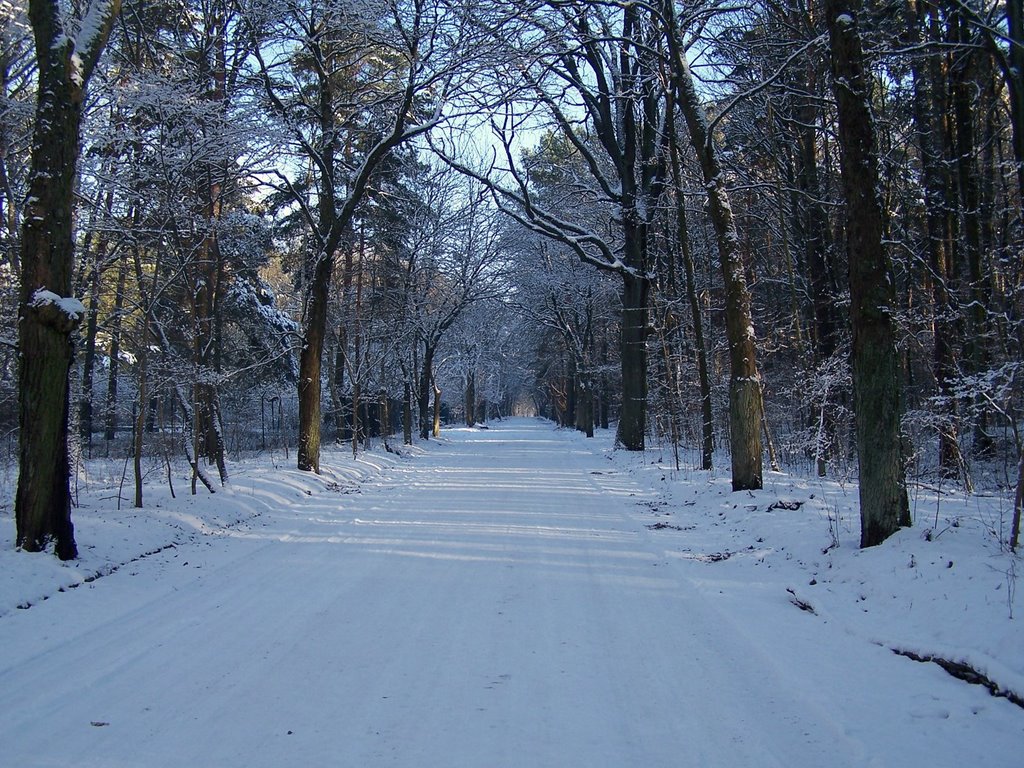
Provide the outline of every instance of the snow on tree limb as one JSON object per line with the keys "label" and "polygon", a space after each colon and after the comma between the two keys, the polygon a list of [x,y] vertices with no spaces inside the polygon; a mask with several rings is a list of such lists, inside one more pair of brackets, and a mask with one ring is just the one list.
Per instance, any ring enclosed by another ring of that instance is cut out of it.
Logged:
{"label": "snow on tree limb", "polygon": [[81,27],[74,40],[72,60],[76,67],[81,87],[87,82],[92,73],[109,37],[114,22],[120,12],[121,0],[96,0],[90,4],[82,21]]}
{"label": "snow on tree limb", "polygon": [[69,333],[77,327],[85,316],[86,308],[79,299],[72,297],[62,297],[48,289],[40,288],[35,291],[28,303],[28,307],[33,310],[44,324],[56,328],[64,333]]}
{"label": "snow on tree limb", "polygon": [[85,313],[85,308],[83,304],[79,299],[72,297],[61,297],[57,294],[46,289],[41,288],[36,290],[29,305],[34,308],[40,308],[47,305],[53,305],[73,320],[79,320]]}
{"label": "snow on tree limb", "polygon": [[[54,0],[29,0],[29,14],[36,39],[37,50],[41,66],[59,62],[58,66],[68,66],[67,76],[78,89],[85,87],[107,42],[114,22],[121,9],[121,0],[96,0],[90,3],[81,21],[80,28],[73,38],[69,37],[61,18],[60,4]],[[52,51],[56,59],[49,58]]]}

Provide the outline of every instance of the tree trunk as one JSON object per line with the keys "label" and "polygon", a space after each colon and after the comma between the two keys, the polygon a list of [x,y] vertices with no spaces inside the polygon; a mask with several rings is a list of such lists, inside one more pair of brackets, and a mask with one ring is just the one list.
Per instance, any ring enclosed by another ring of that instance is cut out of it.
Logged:
{"label": "tree trunk", "polygon": [[[123,314],[127,274],[127,262],[123,260],[119,267],[113,315],[110,330],[110,335],[108,375],[105,407],[104,438],[108,443],[116,439],[118,420],[117,402],[118,398],[118,382],[120,358],[120,347],[123,322]],[[133,247],[137,254],[138,245]]]}
{"label": "tree trunk", "polygon": [[838,132],[841,154],[842,180],[846,203],[846,232],[853,339],[853,371],[858,455],[860,470],[861,547],[876,546],[901,527],[910,524],[900,427],[901,399],[898,358],[892,316],[895,305],[895,290],[891,264],[883,243],[883,215],[881,207],[876,136],[870,106],[870,95],[857,20],[861,9],[859,0],[827,0],[826,9],[830,43],[834,93],[838,109]]}
{"label": "tree trunk", "polygon": [[1010,99],[1010,113],[1012,129],[1014,156],[1016,163],[1018,190],[1020,196],[1019,201],[1024,201],[1024,9],[1020,3],[1010,0],[1006,3],[1009,46],[1009,66],[1005,72]]}
{"label": "tree trunk", "polygon": [[332,376],[330,376],[330,395],[335,424],[335,439],[340,444],[344,442],[346,431],[346,423],[343,390],[345,374],[345,346],[347,342],[345,326],[342,324],[339,328],[336,338],[336,342]]}
{"label": "tree trunk", "polygon": [[691,312],[700,397],[701,401],[702,470],[711,470],[713,466],[714,432],[712,402],[712,395],[702,314],[695,279],[695,272],[687,225],[685,202],[682,193],[682,180],[680,168],[680,149],[677,142],[675,131],[671,132],[670,137],[671,166],[674,185],[676,189],[676,235],[685,273],[687,301]]}
{"label": "tree trunk", "polygon": [[80,146],[80,129],[84,91],[120,6],[117,0],[96,7],[98,25],[84,38],[77,39],[64,31],[59,4],[45,0],[29,0],[29,16],[35,39],[39,82],[29,187],[22,230],[21,265],[21,290],[19,298],[19,475],[15,499],[16,545],[26,551],[42,551],[53,541],[58,558],[68,560],[78,556],[71,516],[68,450],[69,374],[72,357],[72,336],[85,312],[81,303],[68,298],[72,286],[73,252],[73,199]]}
{"label": "tree trunk", "polygon": [[321,424],[321,369],[322,353],[327,327],[327,307],[334,252],[321,251],[317,257],[311,282],[304,329],[304,341],[300,356],[298,389],[299,423],[299,441],[297,454],[297,469],[320,473]]}
{"label": "tree trunk", "polygon": [[578,389],[576,399],[577,416],[576,425],[577,430],[582,432],[589,438],[594,437],[594,397],[592,377],[589,368],[585,368],[578,378]]}
{"label": "tree trunk", "polygon": [[[160,272],[159,261],[154,265],[151,288],[147,289],[139,246],[135,245],[132,249],[132,260],[139,297],[140,312],[137,321],[137,336],[139,340],[139,354],[137,363],[138,381],[137,401],[133,434],[133,462],[135,493],[134,502],[135,508],[143,508],[143,470],[142,461],[145,405],[149,389],[149,355],[153,308],[153,297],[156,293],[156,285]],[[123,294],[127,263],[126,259],[122,261],[119,277],[119,295]]]}
{"label": "tree trunk", "polygon": [[605,367],[608,361],[608,348],[607,333],[603,332],[600,347],[600,358],[601,368],[599,390],[599,395],[600,399],[599,410],[600,427],[603,429],[609,429],[609,420],[611,393],[611,389]]}
{"label": "tree trunk", "polygon": [[391,402],[386,391],[382,390],[379,396],[379,435],[384,438],[391,437],[393,433],[391,407]]}
{"label": "tree trunk", "polygon": [[764,443],[767,450],[771,470],[777,472],[781,471],[781,466],[778,460],[773,437],[767,417],[765,407],[765,399],[763,391],[760,398],[762,409],[761,424],[764,437]]}
{"label": "tree trunk", "polygon": [[645,445],[647,385],[647,348],[648,308],[650,281],[645,277],[622,273],[622,324],[620,346],[622,386],[622,403],[616,439],[617,443],[627,450],[642,451]]}
{"label": "tree trunk", "polygon": [[[91,259],[91,267],[88,274],[89,300],[82,370],[82,382],[79,409],[79,434],[86,447],[91,452],[95,410],[94,405],[94,375],[96,352],[96,340],[100,302],[100,288],[102,280],[103,264],[106,258],[109,244],[108,233],[104,230],[99,233],[97,243]],[[102,209],[109,219],[113,202],[113,190],[109,189],[104,196]],[[87,237],[86,244],[92,239]]]}
{"label": "tree trunk", "polygon": [[87,450],[91,450],[92,442],[94,407],[93,387],[96,351],[96,338],[98,327],[100,273],[98,257],[94,261],[89,284],[89,303],[86,327],[85,349],[83,354],[81,396],[79,406],[79,434]]}
{"label": "tree trunk", "polygon": [[[135,495],[134,500],[134,508],[143,508],[143,471],[142,462],[145,406],[148,390],[148,348],[149,322],[148,311],[143,313],[139,320],[141,345],[137,363],[138,369],[138,386],[137,409],[133,437],[133,462]],[[193,483],[193,495],[195,494],[194,481]]]}
{"label": "tree trunk", "polygon": [[432,435],[436,438],[440,436],[441,424],[441,399],[442,391],[435,382],[433,385],[433,418]]}
{"label": "tree trunk", "polygon": [[352,383],[351,393],[352,419],[351,443],[353,458],[357,457],[361,435],[365,428],[361,415],[361,387],[358,379],[354,379]]}
{"label": "tree trunk", "polygon": [[[981,202],[974,113],[978,95],[974,47],[978,44],[961,9],[957,9],[947,21],[954,50],[949,69],[952,122],[954,127],[953,151],[960,202],[960,215],[963,227],[960,241],[965,251],[969,277],[969,331],[971,339],[969,362],[970,373],[983,374],[988,367],[990,345],[987,309],[991,305],[988,287],[983,268]],[[979,397],[975,404],[977,414],[974,433],[976,449],[982,454],[992,449],[992,439],[987,430],[989,405]],[[959,457],[957,452],[948,459],[955,462]]]}
{"label": "tree trunk", "polygon": [[730,356],[729,416],[733,491],[760,489],[763,483],[761,436],[761,382],[756,359],[756,345],[744,265],[738,247],[738,237],[723,174],[708,123],[685,55],[673,40],[674,85],[678,105],[685,119],[701,168],[707,191],[709,212],[715,231],[725,287],[725,317]]}
{"label": "tree trunk", "polygon": [[405,369],[403,363],[403,372],[404,376],[403,389],[403,403],[402,412],[403,434],[403,443],[406,445],[412,445],[413,441],[413,420],[412,416],[413,406],[413,388],[409,380],[408,373]]}
{"label": "tree trunk", "polygon": [[[71,294],[73,257],[72,230],[72,201],[78,157],[81,107],[64,66],[42,60],[40,67],[39,99],[28,203],[22,231],[22,290],[20,294],[18,329],[19,469],[15,507],[17,546],[28,552],[38,552],[55,542],[57,558],[71,560],[78,555],[72,522],[68,455],[69,375],[72,357],[72,336],[83,317],[70,306],[67,310],[57,301]],[[37,48],[50,43],[37,32]]]}
{"label": "tree trunk", "polygon": [[[795,113],[794,129],[796,134],[795,179],[798,195],[794,195],[794,219],[809,279],[813,316],[813,362],[820,370],[836,352],[841,324],[837,299],[839,294],[832,257],[833,243],[819,170],[818,127],[822,101],[817,95],[817,62],[809,62],[802,68],[798,68],[793,86],[798,97]],[[836,423],[829,399],[829,387],[822,394],[821,415],[815,449],[817,475],[823,477],[827,474],[828,462],[835,440]]]}
{"label": "tree trunk", "polygon": [[1014,506],[1009,543],[1011,550],[1015,552],[1019,544],[1021,524],[1022,512],[1024,512],[1024,448],[1018,443],[1018,469]]}
{"label": "tree trunk", "polygon": [[335,254],[341,242],[347,222],[340,219],[336,198],[335,165],[336,154],[335,97],[335,83],[321,71],[316,92],[321,145],[316,159],[321,171],[318,181],[317,206],[319,237],[318,249],[307,264],[311,266],[307,300],[304,308],[303,341],[299,363],[298,398],[299,435],[297,453],[297,469],[320,474],[320,458],[322,419],[321,410],[321,373],[323,348],[327,331],[328,306]]}
{"label": "tree trunk", "polygon": [[411,387],[407,381],[404,386],[403,409],[403,443],[409,445],[413,445],[413,421],[412,417],[413,405],[413,395]]}
{"label": "tree trunk", "polygon": [[[818,163],[817,134],[816,127],[819,119],[820,103],[818,99],[809,96],[802,99],[797,112],[798,132],[798,143],[796,180],[802,199],[798,207],[801,239],[810,280],[814,319],[816,362],[820,364],[828,360],[836,350],[838,331],[840,323],[836,308],[837,288],[829,255],[831,244],[831,231],[824,205]],[[811,91],[810,74],[797,87]]]}
{"label": "tree trunk", "polygon": [[576,399],[577,391],[577,375],[576,359],[570,347],[564,354],[565,377],[563,381],[563,390],[565,394],[565,406],[561,425],[566,427],[575,426],[576,421],[577,403]]}
{"label": "tree trunk", "polygon": [[208,462],[217,466],[222,485],[227,482],[227,474],[217,380],[218,376],[214,362],[214,339],[215,295],[218,290],[215,274],[216,268],[207,264],[200,266],[200,273],[196,293],[196,324],[194,344],[194,360],[196,375],[194,386],[194,406],[196,414],[196,459],[205,458]]}
{"label": "tree trunk", "polygon": [[475,426],[476,420],[476,399],[475,372],[471,370],[466,373],[466,380],[464,404],[465,412],[465,425],[471,427]]}
{"label": "tree trunk", "polygon": [[[221,280],[225,275],[216,224],[223,214],[223,197],[230,161],[215,158],[211,161],[202,163],[202,184],[196,212],[203,228],[193,264],[194,274],[194,364],[197,375],[193,393],[196,418],[196,462],[203,458],[217,466],[222,486],[228,481],[219,396],[221,359],[219,346],[221,325],[220,308],[224,287]],[[228,106],[226,86],[226,34],[223,5],[214,2],[205,32],[210,38],[212,60],[202,84],[209,87],[208,98],[219,110],[226,111]],[[203,137],[208,141],[224,138],[216,135]],[[206,69],[205,57],[201,68]]]}
{"label": "tree trunk", "polygon": [[425,440],[429,439],[431,433],[430,410],[431,385],[433,373],[433,366],[434,348],[430,343],[425,343],[423,359],[420,372],[418,402],[419,430],[420,438]]}
{"label": "tree trunk", "polygon": [[[945,85],[937,77],[942,68],[933,52],[925,62],[912,58],[912,72],[914,89],[913,117],[922,167],[922,184],[924,195],[926,242],[931,273],[933,317],[933,370],[939,395],[943,403],[940,409],[954,414],[955,404],[952,388],[952,380],[956,371],[954,348],[955,323],[951,320],[950,291],[953,270],[948,246],[949,242],[945,172],[941,147],[935,140],[943,130],[937,115],[935,93]],[[956,436],[955,423],[951,422],[939,429],[939,467],[946,475],[958,472],[960,460]],[[911,0],[908,24],[910,46],[920,47],[923,29],[928,25],[924,3],[919,0]]]}

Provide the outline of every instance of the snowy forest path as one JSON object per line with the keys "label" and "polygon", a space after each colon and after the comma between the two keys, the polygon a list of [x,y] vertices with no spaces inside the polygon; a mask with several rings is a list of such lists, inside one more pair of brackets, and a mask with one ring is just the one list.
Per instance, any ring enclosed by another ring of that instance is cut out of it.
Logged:
{"label": "snowy forest path", "polygon": [[[840,766],[889,764],[872,755],[870,734],[848,732],[835,699],[840,668],[813,662],[805,671],[777,661],[778,647],[820,643],[794,608],[785,622],[717,606],[714,590],[667,557],[639,515],[640,503],[655,496],[581,439],[538,422],[512,421],[487,430],[459,431],[421,457],[402,463],[348,494],[333,488],[259,519],[260,524],[159,555],[3,622],[0,637],[16,623],[39,635],[36,647],[0,659],[0,762],[14,766],[530,766]],[[881,648],[866,649],[871,664],[902,664]],[[23,734],[46,732],[50,740],[26,739]]]}

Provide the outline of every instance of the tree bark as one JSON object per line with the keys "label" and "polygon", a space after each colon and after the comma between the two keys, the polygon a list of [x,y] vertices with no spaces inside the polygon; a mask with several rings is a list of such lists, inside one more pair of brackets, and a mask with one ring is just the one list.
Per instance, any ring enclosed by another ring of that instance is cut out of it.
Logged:
{"label": "tree bark", "polygon": [[676,235],[683,264],[686,282],[685,290],[692,318],[699,391],[701,400],[702,470],[709,470],[713,468],[714,434],[712,396],[703,319],[695,281],[695,271],[688,230],[685,203],[682,193],[682,180],[680,168],[680,152],[675,131],[669,134],[673,184],[676,189]]}
{"label": "tree bark", "polygon": [[435,439],[440,436],[441,426],[441,399],[442,391],[435,382],[433,385],[433,413],[432,434]]}
{"label": "tree bark", "polygon": [[211,233],[206,239],[200,252],[195,294],[194,363],[196,375],[194,386],[194,405],[196,416],[196,460],[203,458],[217,466],[222,485],[228,482],[218,388],[218,375],[215,350],[215,320],[217,313],[219,287],[219,251],[214,237]]}
{"label": "tree bark", "polygon": [[622,404],[616,438],[617,443],[627,450],[639,451],[644,450],[646,423],[647,387],[647,342],[650,281],[645,277],[622,273],[622,322],[620,348],[622,387]]}
{"label": "tree bark", "polygon": [[[159,261],[154,266],[151,285],[147,288],[143,269],[140,248],[136,244],[131,253],[139,299],[140,311],[137,320],[137,336],[139,340],[139,352],[136,369],[138,374],[136,409],[133,436],[133,462],[135,493],[134,502],[135,508],[143,508],[143,471],[142,460],[143,448],[144,416],[149,388],[149,360],[153,321],[153,298],[156,293],[156,284],[161,271]],[[127,270],[127,259],[123,259],[119,276],[119,296],[124,292],[125,274]]]}
{"label": "tree bark", "polygon": [[358,379],[354,379],[352,383],[351,394],[352,418],[351,443],[353,458],[357,458],[359,445],[362,436],[366,429],[362,415],[361,387]]}
{"label": "tree bark", "polygon": [[[946,189],[948,185],[943,161],[941,144],[935,139],[944,133],[937,114],[936,91],[945,86],[938,77],[942,66],[932,52],[924,62],[914,57],[911,66],[914,87],[913,117],[921,161],[924,198],[926,243],[931,273],[934,339],[932,364],[938,392],[944,404],[942,410],[954,411],[952,380],[956,370],[953,341],[956,328],[950,316],[950,283],[952,279],[952,258],[948,246],[951,240],[948,225]],[[959,468],[959,453],[954,422],[939,430],[939,467],[946,475],[955,474]],[[927,13],[922,0],[911,0],[908,16],[908,39],[912,47],[921,46],[922,30],[928,26]]]}
{"label": "tree bark", "polygon": [[379,397],[379,434],[383,439],[393,435],[393,430],[391,410],[391,402],[386,390],[381,390]]}
{"label": "tree bark", "polygon": [[609,429],[609,417],[610,411],[611,389],[605,367],[608,360],[607,328],[601,333],[600,356],[599,360],[601,372],[600,371],[599,392],[599,413],[600,427],[603,429]]}
{"label": "tree bark", "polygon": [[[981,205],[975,124],[975,110],[979,91],[976,74],[975,49],[979,41],[974,36],[962,9],[957,8],[948,19],[950,41],[953,51],[949,67],[950,102],[953,128],[953,150],[960,201],[960,217],[962,228],[960,241],[966,257],[969,277],[969,330],[972,341],[968,362],[971,374],[981,374],[988,368],[990,340],[987,307],[992,306],[983,267]],[[990,452],[993,441],[987,430],[989,405],[980,397],[975,403],[976,417],[974,433],[976,449],[981,453]]]}
{"label": "tree bark", "polygon": [[403,421],[403,443],[406,445],[412,445],[413,441],[413,426],[412,411],[413,399],[412,388],[407,380],[404,385],[402,417]]}
{"label": "tree bark", "polygon": [[297,453],[297,469],[320,473],[321,424],[321,366],[323,345],[327,327],[327,309],[333,260],[333,250],[319,253],[314,265],[306,310],[303,345],[300,354],[298,390],[299,410],[299,443]]}
{"label": "tree bark", "polygon": [[335,439],[338,444],[343,443],[346,435],[346,425],[344,399],[343,393],[345,374],[345,347],[347,343],[345,324],[341,323],[335,339],[335,349],[333,369],[329,379],[331,404],[334,415],[335,427]]}
{"label": "tree bark", "polygon": [[870,107],[870,94],[857,19],[861,10],[859,0],[826,0],[826,12],[830,41],[833,90],[837,105],[843,189],[846,201],[846,232],[853,339],[853,370],[858,457],[860,470],[861,547],[877,545],[910,521],[900,426],[901,398],[898,357],[892,315],[895,304],[895,289],[890,259],[883,243],[883,217],[880,195],[876,134]]}
{"label": "tree bark", "polygon": [[1018,467],[1014,506],[1009,543],[1011,550],[1015,552],[1019,544],[1021,524],[1022,512],[1024,512],[1024,448],[1018,444]]}
{"label": "tree bark", "polygon": [[1013,137],[1014,156],[1016,163],[1018,190],[1021,200],[1024,201],[1024,8],[1021,3],[1010,0],[1006,3],[1009,46],[1009,66],[1006,70],[1006,78],[1010,99],[1010,113]]}
{"label": "tree bark", "polygon": [[[193,395],[196,418],[196,461],[202,458],[217,466],[222,485],[228,481],[219,394],[221,358],[219,346],[221,321],[220,310],[225,274],[216,224],[223,215],[224,196],[231,164],[229,159],[215,155],[200,164],[198,204],[196,213],[203,226],[193,265],[193,307],[194,335],[193,360],[196,373]],[[209,8],[204,34],[209,40],[209,61],[204,53],[200,66],[202,86],[209,88],[207,97],[217,110],[227,112],[228,96],[226,85],[226,29],[225,10],[222,2],[214,2]],[[212,135],[203,136],[208,142],[222,139],[214,127]]]}
{"label": "tree bark", "polygon": [[[108,362],[108,374],[105,404],[104,438],[108,443],[116,439],[118,420],[117,402],[118,398],[118,378],[120,370],[120,348],[123,323],[123,312],[128,268],[126,260],[122,260],[118,270],[118,277],[111,323]],[[138,246],[133,249],[137,257]],[[137,214],[134,221],[138,221]]]}
{"label": "tree bark", "polygon": [[[818,163],[817,126],[820,108],[818,100],[809,95],[800,99],[797,113],[796,182],[802,197],[798,210],[799,229],[810,280],[814,320],[816,361],[820,364],[828,360],[836,350],[839,325],[836,308],[837,287],[829,254],[831,246],[831,232],[824,204]],[[812,89],[812,74],[807,72],[797,87],[808,92]]]}
{"label": "tree bark", "polygon": [[580,375],[577,380],[576,409],[577,407],[576,429],[582,432],[589,438],[594,437],[594,398],[592,380],[588,370]]}
{"label": "tree bark", "polygon": [[562,381],[562,390],[564,394],[565,406],[560,426],[574,426],[576,422],[577,369],[576,358],[571,348],[567,348],[563,355],[565,375]]}
{"label": "tree bark", "polygon": [[464,406],[465,411],[464,416],[466,426],[471,427],[475,426],[476,420],[476,398],[475,371],[469,370],[466,375]]}
{"label": "tree bark", "polygon": [[72,335],[85,314],[81,303],[66,300],[72,289],[73,252],[73,199],[80,144],[80,131],[85,87],[103,48],[120,5],[119,0],[90,3],[87,12],[95,23],[91,35],[80,39],[68,35],[63,27],[60,5],[54,0],[29,0],[29,18],[34,34],[39,74],[38,99],[33,137],[29,190],[22,230],[20,303],[19,308],[19,471],[15,502],[16,544],[25,551],[42,551],[53,541],[58,558],[68,560],[78,556],[70,510],[68,443],[69,390],[68,379],[72,357]]}
{"label": "tree bark", "polygon": [[[133,442],[133,454],[134,486],[135,490],[134,503],[135,508],[143,508],[143,470],[142,463],[145,405],[148,392],[148,371],[149,317],[148,311],[143,313],[138,322],[139,328],[139,336],[142,342],[137,362],[138,376],[138,403],[134,425]],[[193,481],[193,496],[195,490]]]}
{"label": "tree bark", "polygon": [[616,442],[628,451],[642,451],[645,443],[647,394],[647,345],[650,281],[645,277],[624,273],[622,277],[622,323],[620,343],[620,356],[622,387],[622,403],[616,437]]}
{"label": "tree bark", "polygon": [[430,404],[431,388],[433,373],[433,360],[435,349],[430,343],[425,344],[419,380],[418,409],[420,439],[428,440],[432,432],[431,425]]}
{"label": "tree bark", "polygon": [[410,446],[413,442],[413,420],[412,416],[413,408],[413,388],[410,378],[410,373],[404,362],[402,365],[403,383],[402,419],[403,429],[403,443]]}
{"label": "tree bark", "polygon": [[[794,127],[796,151],[794,155],[796,192],[793,197],[793,215],[809,280],[813,318],[813,362],[820,370],[836,352],[841,325],[837,299],[839,293],[832,256],[834,247],[820,172],[818,143],[821,100],[818,96],[818,63],[809,61],[804,66],[796,68],[793,86],[796,96]],[[830,388],[826,388],[822,397],[818,434],[815,446],[817,476],[825,477],[835,439],[836,423],[830,401]],[[798,24],[800,11],[793,9],[791,23]]]}
{"label": "tree bark", "polygon": [[94,404],[93,386],[96,351],[96,336],[98,328],[100,281],[99,261],[98,256],[93,262],[89,283],[89,303],[87,316],[85,346],[83,358],[81,396],[79,404],[79,435],[86,449],[91,451],[92,443]]}
{"label": "tree bark", "polygon": [[[99,233],[95,249],[92,254],[88,278],[89,299],[82,370],[82,382],[79,406],[79,434],[87,449],[91,452],[95,410],[93,389],[96,352],[96,340],[100,302],[100,288],[102,280],[103,263],[106,259],[109,243],[109,236],[105,230]],[[112,188],[106,191],[102,208],[108,219],[112,210],[113,192]],[[92,238],[87,236],[85,241],[87,251]],[[95,214],[91,223],[95,224]]]}
{"label": "tree bark", "polygon": [[689,65],[675,35],[669,36],[672,54],[674,85],[677,103],[687,125],[693,147],[697,155],[707,192],[709,212],[715,231],[725,288],[725,316],[730,355],[729,419],[730,427],[732,486],[734,491],[760,489],[763,483],[763,469],[761,439],[761,381],[757,366],[755,341],[750,299],[742,257],[738,247],[738,237],[724,177],[710,131]]}
{"label": "tree bark", "polygon": [[336,186],[335,85],[326,73],[321,72],[318,93],[320,144],[318,198],[317,209],[320,245],[308,262],[310,269],[308,294],[304,311],[303,344],[300,354],[298,387],[299,415],[299,443],[297,451],[297,469],[320,474],[321,427],[321,372],[323,347],[327,331],[327,312],[335,253],[341,241],[342,232],[348,221],[341,221],[335,198]]}

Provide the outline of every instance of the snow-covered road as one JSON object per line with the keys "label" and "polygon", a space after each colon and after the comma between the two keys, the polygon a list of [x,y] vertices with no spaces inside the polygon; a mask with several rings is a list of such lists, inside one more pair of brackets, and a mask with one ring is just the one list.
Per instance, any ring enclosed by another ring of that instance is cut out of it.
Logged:
{"label": "snow-covered road", "polygon": [[754,585],[727,585],[703,577],[709,567],[670,557],[639,515],[652,493],[576,436],[519,420],[482,431],[463,431],[418,459],[400,463],[354,492],[331,487],[236,530],[147,558],[101,580],[0,619],[0,764],[6,766],[207,766],[472,767],[848,766],[961,765],[975,754],[987,765],[1010,765],[1008,753],[986,763],[985,734],[1021,728],[1012,706],[974,693],[983,719],[942,703],[947,693],[965,686],[935,668],[910,662],[850,636],[839,623],[817,621]]}

